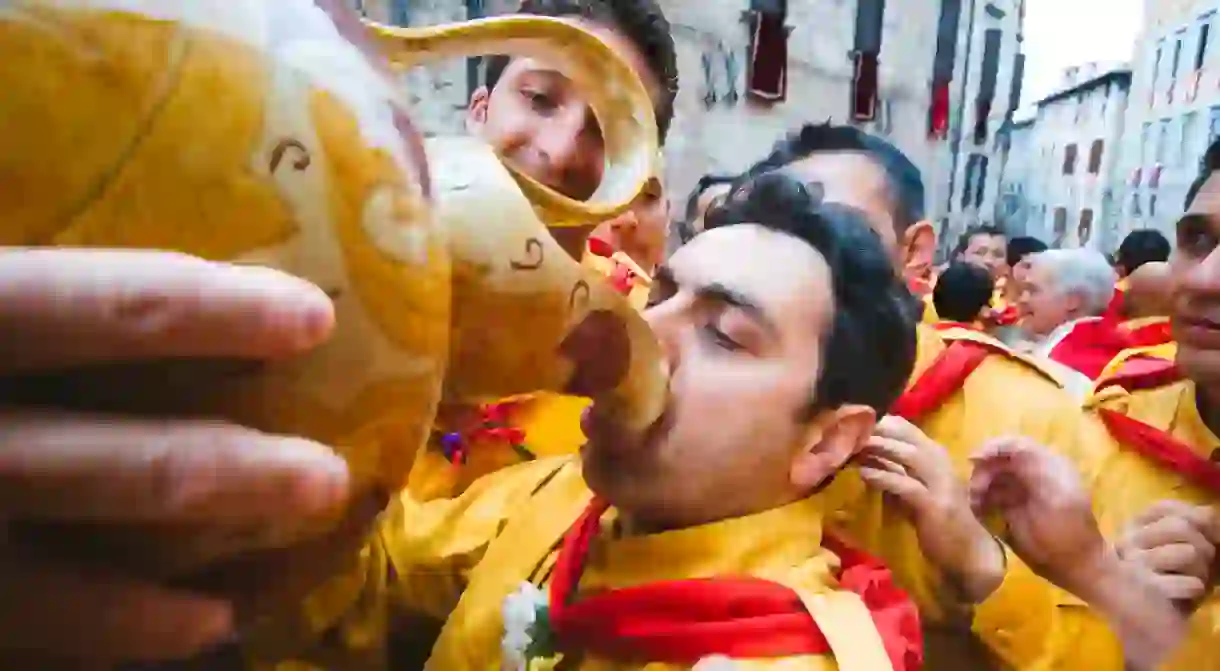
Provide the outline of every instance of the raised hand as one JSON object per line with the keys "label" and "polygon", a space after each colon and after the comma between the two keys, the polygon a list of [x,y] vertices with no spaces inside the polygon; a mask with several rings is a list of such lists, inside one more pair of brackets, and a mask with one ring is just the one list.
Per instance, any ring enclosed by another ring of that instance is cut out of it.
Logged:
{"label": "raised hand", "polygon": [[1155,503],[1134,519],[1123,532],[1116,544],[1116,549],[1120,557],[1146,570],[1149,582],[1169,599],[1189,605],[1195,603],[1207,593],[1213,572],[1217,540],[1220,536],[1220,517],[1211,506],[1197,506],[1173,500]]}
{"label": "raised hand", "polygon": [[[16,375],[95,364],[170,358],[221,357],[255,359],[281,358],[308,350],[327,338],[334,319],[330,302],[320,290],[303,281],[265,269],[217,264],[172,253],[9,249],[0,254],[0,405],[0,439],[0,519],[4,524],[0,558],[0,651],[91,660],[156,659],[182,657],[223,639],[234,631],[234,609],[228,600],[175,588],[92,561],[71,540],[71,529],[102,529],[112,524],[185,543],[223,540],[234,552],[265,548],[321,519],[338,518],[347,504],[348,475],[345,463],[327,447],[296,438],[268,435],[222,422],[137,419],[66,411],[70,397],[59,408],[11,405],[20,390],[5,381]],[[61,529],[56,543],[45,543],[45,529]]]}
{"label": "raised hand", "polygon": [[862,454],[859,471],[866,483],[890,496],[902,505],[914,523],[922,550],[926,557],[953,577],[969,601],[982,601],[997,588],[1003,579],[1005,564],[1003,548],[974,515],[969,504],[968,488],[956,475],[946,450],[904,419],[888,416],[881,420]]}

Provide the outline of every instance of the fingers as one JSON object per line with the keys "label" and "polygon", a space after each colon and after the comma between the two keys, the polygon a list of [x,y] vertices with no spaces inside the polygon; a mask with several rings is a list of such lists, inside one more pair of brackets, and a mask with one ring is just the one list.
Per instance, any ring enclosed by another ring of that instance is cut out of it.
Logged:
{"label": "fingers", "polygon": [[919,428],[905,419],[894,415],[887,415],[879,420],[874,429],[874,434],[881,437],[904,442],[919,446],[932,442]]}
{"label": "fingers", "polygon": [[1207,577],[1208,570],[1214,557],[1214,553],[1202,550],[1197,546],[1187,543],[1173,543],[1142,550],[1137,550],[1125,554],[1124,558],[1138,563],[1158,574],[1174,574],[1196,576],[1203,578]]}
{"label": "fingers", "polygon": [[872,467],[861,465],[858,470],[861,477],[867,484],[876,489],[897,498],[913,509],[919,509],[924,505],[928,496],[928,490],[921,482],[909,476]]}
{"label": "fingers", "polygon": [[377,495],[363,496],[347,510],[342,521],[329,533],[282,550],[247,554],[190,581],[190,585],[205,593],[226,595],[236,604],[240,622],[297,605],[321,584],[337,575],[348,575],[353,563],[367,560],[367,554],[360,551],[369,538],[369,532],[377,516],[386,506],[385,499]]}
{"label": "fingers", "polygon": [[1171,575],[1156,575],[1151,580],[1151,586],[1169,600],[1180,602],[1195,602],[1205,596],[1208,590],[1206,581],[1194,576],[1170,574]]}
{"label": "fingers", "polygon": [[1147,525],[1163,518],[1178,517],[1188,521],[1201,528],[1211,523],[1212,513],[1210,508],[1203,506],[1198,506],[1177,500],[1162,500],[1151,505],[1133,519],[1132,524],[1139,526]]}
{"label": "fingers", "polygon": [[1212,544],[1208,540],[1195,526],[1184,518],[1176,517],[1165,517],[1146,525],[1133,527],[1124,535],[1123,544],[1126,548],[1137,549],[1148,549],[1181,543],[1187,544],[1199,548],[1212,548]]}
{"label": "fingers", "polygon": [[162,660],[184,658],[221,641],[233,632],[234,613],[226,602],[130,581],[114,575],[59,569],[45,561],[33,563],[7,556],[0,560],[0,589],[5,596],[0,601],[0,648],[21,652],[69,651],[73,656],[88,659],[128,660]]}
{"label": "fingers", "polygon": [[348,497],[349,477],[345,462],[328,448],[305,440],[274,436],[220,422],[187,420],[173,421],[119,419],[68,413],[0,410],[0,509],[13,518],[83,522],[205,524],[216,525],[301,524],[339,514]]}
{"label": "fingers", "polygon": [[300,279],[265,268],[214,263],[179,254],[165,252],[57,249],[10,249],[0,250],[0,334],[0,374],[105,362],[183,357],[275,358],[302,352],[323,342],[333,326],[333,306],[322,290]]}

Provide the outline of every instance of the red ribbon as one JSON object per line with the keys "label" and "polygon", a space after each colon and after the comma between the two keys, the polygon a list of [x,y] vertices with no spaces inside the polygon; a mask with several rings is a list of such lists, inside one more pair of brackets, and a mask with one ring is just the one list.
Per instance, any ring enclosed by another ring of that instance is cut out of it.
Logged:
{"label": "red ribbon", "polygon": [[[550,586],[550,623],[563,649],[590,652],[616,660],[692,664],[713,654],[742,659],[831,654],[827,640],[797,594],[788,587],[759,578],[727,577],[655,582],[637,587],[623,588],[576,599],[575,593],[592,541],[600,529],[600,519],[609,504],[596,498],[564,538]],[[869,609],[896,671],[920,669],[923,657],[922,638],[917,609],[905,594],[894,585],[889,571],[876,560],[827,538],[825,545],[841,559],[840,587],[860,595]]]}
{"label": "red ribbon", "polygon": [[1167,319],[1142,326],[1128,331],[1129,337],[1132,347],[1148,347],[1166,344],[1173,341],[1170,321]]}
{"label": "red ribbon", "polygon": [[955,321],[942,320],[934,324],[933,328],[939,331],[943,331],[955,329],[965,329],[973,331],[980,331],[979,327],[975,324]]}
{"label": "red ribbon", "polygon": [[1001,311],[997,311],[993,313],[992,320],[997,326],[1009,326],[1014,325],[1020,321],[1020,312],[1015,305],[1009,304]]}
{"label": "red ribbon", "polygon": [[1109,409],[1100,409],[1099,413],[1111,435],[1121,443],[1160,465],[1182,476],[1190,482],[1215,494],[1220,494],[1220,466],[1195,452],[1190,446],[1158,428]]}
{"label": "red ribbon", "polygon": [[1101,380],[1096,387],[1097,391],[1114,386],[1130,391],[1155,388],[1174,383],[1182,379],[1182,375],[1174,362],[1152,356],[1135,356],[1126,360],[1114,374]]}
{"label": "red ribbon", "polygon": [[952,343],[941,352],[933,362],[902,395],[891,409],[890,413],[916,423],[929,413],[939,408],[951,394],[961,389],[967,379],[993,351],[986,345],[972,341],[960,340]]}

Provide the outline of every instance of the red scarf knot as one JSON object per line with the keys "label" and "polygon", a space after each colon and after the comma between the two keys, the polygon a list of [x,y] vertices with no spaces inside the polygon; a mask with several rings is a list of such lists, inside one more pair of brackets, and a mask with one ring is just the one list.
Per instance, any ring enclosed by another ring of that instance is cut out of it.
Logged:
{"label": "red scarf knot", "polygon": [[[563,540],[550,587],[549,622],[563,649],[591,652],[614,660],[690,664],[709,656],[724,656],[740,659],[775,658],[800,655],[832,654],[831,647],[795,591],[777,583],[753,577],[724,577],[663,581],[576,598],[576,590],[592,541],[600,529],[600,519],[609,505],[596,498]],[[894,585],[889,571],[877,561],[828,537],[824,545],[841,557],[840,587],[859,595],[872,614],[894,668],[899,671],[918,670],[923,662],[922,638],[917,609],[905,594]]]}
{"label": "red scarf knot", "polygon": [[487,442],[506,444],[527,459],[533,459],[534,455],[525,447],[526,433],[522,428],[512,425],[511,420],[512,411],[520,404],[516,401],[505,401],[481,406],[479,410],[479,419],[471,426],[444,434],[441,439],[441,448],[447,460],[456,467],[465,464],[470,452],[470,446],[478,442]]}

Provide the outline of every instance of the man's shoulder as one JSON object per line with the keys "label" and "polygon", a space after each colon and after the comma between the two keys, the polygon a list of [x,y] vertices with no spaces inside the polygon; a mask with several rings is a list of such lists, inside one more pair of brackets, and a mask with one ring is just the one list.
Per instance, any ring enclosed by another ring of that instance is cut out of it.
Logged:
{"label": "man's shoulder", "polygon": [[1142,421],[1151,421],[1154,426],[1167,422],[1154,420],[1163,415],[1172,417],[1178,405],[1190,390],[1192,383],[1186,378],[1172,361],[1150,356],[1135,356],[1127,359],[1108,376],[1098,381],[1088,404],[1090,408],[1102,408],[1116,411]]}
{"label": "man's shoulder", "polygon": [[981,383],[997,383],[999,393],[1012,394],[1011,390],[1005,392],[1002,387],[1013,384],[1022,385],[1022,389],[1030,387],[1047,389],[1052,388],[1060,390],[1064,389],[1064,382],[1050,367],[1033,357],[1016,351],[1001,341],[985,333],[959,329],[946,332],[942,336],[947,346],[973,347],[983,349],[988,354],[969,381],[977,385]]}

